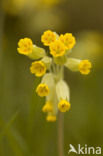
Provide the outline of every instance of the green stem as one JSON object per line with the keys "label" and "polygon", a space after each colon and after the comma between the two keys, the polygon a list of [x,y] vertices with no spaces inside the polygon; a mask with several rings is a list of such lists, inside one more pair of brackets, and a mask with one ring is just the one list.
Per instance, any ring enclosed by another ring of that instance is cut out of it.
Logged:
{"label": "green stem", "polygon": [[64,156],[64,118],[62,113],[60,112],[59,111],[58,118],[58,156]]}

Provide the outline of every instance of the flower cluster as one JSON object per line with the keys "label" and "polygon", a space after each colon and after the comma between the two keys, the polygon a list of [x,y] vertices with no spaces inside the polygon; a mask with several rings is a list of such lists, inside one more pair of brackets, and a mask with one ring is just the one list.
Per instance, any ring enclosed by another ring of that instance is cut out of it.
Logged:
{"label": "flower cluster", "polygon": [[38,77],[42,77],[41,82],[37,87],[36,89],[36,93],[41,97],[45,97],[45,103],[42,109],[43,112],[47,114],[46,120],[49,122],[53,122],[56,121],[58,111],[63,112],[69,111],[70,107],[71,107],[70,100],[70,94],[69,87],[65,81],[63,77],[64,77],[64,67],[66,67],[71,70],[74,71],[78,71],[82,74],[86,75],[90,73],[90,70],[92,66],[90,61],[88,60],[83,60],[72,58],[70,56],[71,51],[74,46],[75,46],[76,42],[75,37],[70,33],[63,34],[59,36],[56,32],[53,32],[49,30],[45,31],[41,37],[41,40],[44,45],[49,47],[49,53],[47,53],[44,49],[33,44],[32,40],[28,38],[20,39],[18,43],[18,47],[17,49],[19,53],[27,56],[33,60],[34,60],[31,65],[30,68],[31,73]]}

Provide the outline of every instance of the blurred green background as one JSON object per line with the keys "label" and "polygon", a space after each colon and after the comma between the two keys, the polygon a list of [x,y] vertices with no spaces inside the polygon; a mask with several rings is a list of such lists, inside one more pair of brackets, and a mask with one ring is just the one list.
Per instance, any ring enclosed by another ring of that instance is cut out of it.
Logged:
{"label": "blurred green background", "polygon": [[[40,38],[44,30],[50,29],[60,34],[61,33],[72,32],[76,37],[77,43],[72,52],[71,56],[82,59],[88,59],[92,62],[93,66],[91,74],[87,76],[80,75],[80,73],[72,73],[71,71],[65,70],[65,79],[70,87],[71,95],[71,104],[72,106],[70,112],[65,113],[64,118],[64,144],[65,156],[68,156],[69,144],[73,144],[76,148],[78,144],[92,146],[103,146],[103,81],[103,11],[103,0],[1,0],[0,3],[0,156],[58,156],[57,145],[57,123],[47,123],[45,120],[45,116],[41,110],[45,99],[40,99],[35,93],[35,88],[40,80],[31,75],[29,69],[31,62],[27,57],[17,54],[17,43],[20,38],[29,37],[33,40],[36,45],[41,46]],[[69,155],[73,156],[76,154],[71,154]]]}

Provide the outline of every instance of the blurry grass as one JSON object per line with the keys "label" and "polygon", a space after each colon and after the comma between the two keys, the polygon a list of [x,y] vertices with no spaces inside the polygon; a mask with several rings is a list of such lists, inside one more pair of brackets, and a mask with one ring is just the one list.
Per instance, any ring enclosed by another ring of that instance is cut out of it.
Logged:
{"label": "blurry grass", "polygon": [[18,114],[18,112],[16,112],[13,116],[11,120],[5,125],[4,121],[0,118],[0,119],[1,126],[5,126],[4,127],[2,131],[1,133],[0,131],[0,142],[2,138],[11,126],[15,120]]}
{"label": "blurry grass", "polygon": [[37,95],[35,91],[37,86],[40,82],[40,79],[35,77],[34,84],[34,89],[33,90],[31,102],[29,107],[29,111],[28,126],[28,138],[31,143],[32,138],[34,123],[34,118],[36,118],[36,116],[37,112],[38,114],[37,109],[40,104],[40,100],[41,100]]}
{"label": "blurry grass", "polygon": [[0,144],[1,142],[3,137],[6,136],[9,142],[11,148],[14,152],[16,156],[19,156],[17,155],[22,156],[23,156],[23,152],[18,141],[16,138],[17,138],[17,134],[16,137],[13,135],[14,131],[12,130],[11,129],[13,122],[15,122],[16,119],[18,115],[18,112],[16,112],[8,123],[6,123],[3,121],[4,120],[0,118],[0,121],[2,129],[0,133]]}

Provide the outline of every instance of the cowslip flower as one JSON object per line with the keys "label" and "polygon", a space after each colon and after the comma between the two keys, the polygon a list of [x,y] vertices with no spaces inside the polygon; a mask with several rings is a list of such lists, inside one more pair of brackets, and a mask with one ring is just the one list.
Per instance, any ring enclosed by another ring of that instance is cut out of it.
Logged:
{"label": "cowslip flower", "polygon": [[46,96],[52,92],[54,86],[54,82],[53,75],[50,73],[48,73],[44,75],[40,84],[37,86],[36,91],[38,95],[42,97]]}
{"label": "cowslip flower", "polygon": [[51,101],[47,101],[45,105],[43,106],[42,111],[45,112],[53,112],[53,105]]}
{"label": "cowslip flower", "polygon": [[73,48],[76,42],[75,38],[71,33],[67,33],[63,35],[60,35],[60,36],[59,40],[63,43],[64,43],[66,50],[69,50]]}
{"label": "cowslip flower", "polygon": [[53,32],[49,30],[47,31],[45,31],[41,37],[41,40],[45,46],[49,46],[51,43],[55,41],[57,36],[56,33]]}
{"label": "cowslip flower", "polygon": [[41,60],[32,62],[31,67],[30,65],[30,70],[32,74],[35,74],[35,76],[40,77],[44,75],[46,73],[47,69],[49,69],[52,61],[50,57],[46,56],[44,56]]}
{"label": "cowslip flower", "polygon": [[64,55],[66,51],[64,50],[66,50],[64,45],[61,41],[57,40],[56,41],[51,43],[50,46],[50,54],[54,56],[55,57],[63,56]]}
{"label": "cowslip flower", "polygon": [[71,105],[68,101],[61,99],[63,100],[60,100],[59,104],[58,102],[58,107],[61,112],[64,112],[69,111],[69,110],[71,106]]}
{"label": "cowslip flower", "polygon": [[23,38],[25,39],[20,39],[18,43],[18,48],[17,49],[20,54],[28,55],[28,54],[32,53],[33,48],[33,44],[32,40],[28,38]]}
{"label": "cowslip flower", "polygon": [[19,54],[21,54],[25,55],[31,59],[34,60],[42,58],[46,56],[46,53],[44,49],[33,44],[32,40],[29,38],[22,38],[24,39],[20,39],[18,43],[18,47],[17,50]]}
{"label": "cowslip flower", "polygon": [[79,72],[80,70],[81,74],[88,75],[90,72],[91,67],[92,68],[91,62],[88,60],[82,60],[81,62],[80,60],[79,68]]}
{"label": "cowslip flower", "polygon": [[46,71],[46,67],[44,63],[41,61],[37,61],[33,62],[30,68],[31,73],[37,75],[35,76],[40,77],[44,75]]}
{"label": "cowslip flower", "polygon": [[49,122],[54,122],[57,120],[57,116],[59,111],[63,113],[69,111],[71,107],[70,96],[70,90],[68,84],[65,82],[64,77],[64,69],[65,67],[70,70],[74,72],[79,72],[84,75],[88,75],[89,74],[92,67],[92,63],[88,60],[84,60],[73,58],[70,57],[70,53],[76,42],[75,38],[71,33],[67,33],[63,35],[59,35],[49,30],[45,31],[41,37],[41,41],[42,41],[44,45],[49,47],[47,53],[45,49],[34,45],[31,39],[25,38],[20,40],[18,44],[18,52],[27,56],[33,60],[33,61],[30,68],[31,73],[38,77],[42,77],[41,80],[36,89],[36,94],[37,92],[38,96],[46,98],[45,99],[45,103],[43,107],[42,106],[42,110],[46,115],[46,120]]}
{"label": "cowslip flower", "polygon": [[42,83],[38,85],[36,89],[37,94],[42,97],[47,96],[49,93],[49,89],[47,85],[43,83]]}
{"label": "cowslip flower", "polygon": [[70,93],[69,88],[65,81],[64,80],[60,80],[56,85],[56,89],[58,101],[59,101],[58,105],[58,109],[62,112],[70,111],[69,110],[71,105],[69,101],[70,101]]}
{"label": "cowslip flower", "polygon": [[56,120],[56,116],[54,115],[48,115],[46,119],[48,122],[55,122]]}
{"label": "cowslip flower", "polygon": [[65,65],[66,67],[73,71],[78,71],[82,74],[84,75],[88,75],[89,74],[92,67],[92,65],[90,61],[88,60],[81,60],[72,58],[68,58],[68,59]]}

